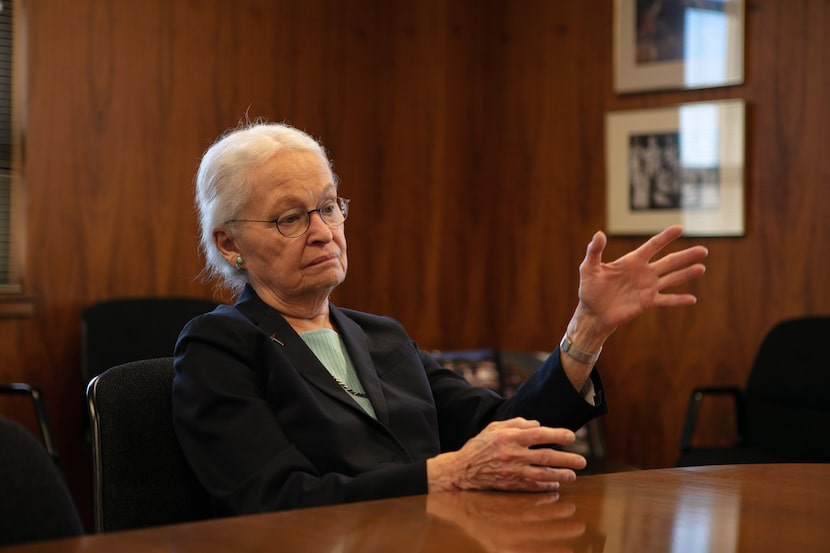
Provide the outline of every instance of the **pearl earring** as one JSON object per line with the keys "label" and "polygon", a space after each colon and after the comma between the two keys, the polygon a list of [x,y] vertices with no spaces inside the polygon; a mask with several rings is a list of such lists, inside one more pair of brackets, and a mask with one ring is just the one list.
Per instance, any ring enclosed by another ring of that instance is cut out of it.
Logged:
{"label": "pearl earring", "polygon": [[235,263],[238,270],[242,270],[245,268],[244,265],[244,261],[242,257],[238,256]]}

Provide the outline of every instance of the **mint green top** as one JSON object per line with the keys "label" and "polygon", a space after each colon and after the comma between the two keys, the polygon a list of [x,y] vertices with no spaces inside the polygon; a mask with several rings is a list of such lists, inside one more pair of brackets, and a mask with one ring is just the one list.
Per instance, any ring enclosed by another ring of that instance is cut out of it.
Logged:
{"label": "mint green top", "polygon": [[377,420],[376,414],[368,398],[355,395],[355,393],[365,393],[351,360],[347,353],[345,346],[340,336],[335,331],[328,329],[315,329],[298,334],[303,340],[333,377],[350,396],[361,407],[371,416]]}

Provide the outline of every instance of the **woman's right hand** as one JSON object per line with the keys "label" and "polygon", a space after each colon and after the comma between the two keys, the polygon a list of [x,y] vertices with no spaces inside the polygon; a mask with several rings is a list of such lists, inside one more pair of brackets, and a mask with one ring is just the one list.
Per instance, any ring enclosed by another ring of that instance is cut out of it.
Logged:
{"label": "woman's right hand", "polygon": [[480,433],[471,439],[458,451],[441,454],[427,461],[428,492],[467,490],[549,491],[558,489],[562,482],[571,482],[577,478],[574,471],[586,467],[586,459],[577,454],[539,446],[572,444],[575,438],[574,433],[570,429],[543,427],[539,422],[520,418],[515,418],[491,423]]}

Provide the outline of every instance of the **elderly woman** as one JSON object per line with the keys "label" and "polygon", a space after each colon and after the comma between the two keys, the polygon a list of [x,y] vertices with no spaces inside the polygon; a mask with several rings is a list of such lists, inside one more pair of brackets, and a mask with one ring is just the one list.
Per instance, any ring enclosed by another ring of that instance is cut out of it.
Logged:
{"label": "elderly woman", "polygon": [[253,123],[226,134],[206,151],[196,177],[196,194],[207,273],[217,276],[239,296],[234,306],[223,306],[190,322],[181,333],[175,350],[174,421],[180,444],[195,473],[213,499],[217,515],[239,514],[452,490],[485,489],[536,491],[555,490],[586,465],[584,457],[547,446],[571,444],[575,429],[607,410],[601,380],[594,366],[603,344],[617,326],[655,306],[691,305],[697,300],[692,295],[661,292],[703,274],[706,249],[698,246],[651,260],[661,249],[681,235],[681,228],[670,227],[612,264],[600,261],[607,239],[599,232],[593,236],[580,269],[579,303],[559,345],[537,372],[509,400],[470,384],[454,372],[441,367],[418,347],[396,320],[334,306],[328,296],[345,279],[348,265],[344,223],[349,211],[349,200],[338,196],[338,184],[326,152],[314,138],[285,124]]}

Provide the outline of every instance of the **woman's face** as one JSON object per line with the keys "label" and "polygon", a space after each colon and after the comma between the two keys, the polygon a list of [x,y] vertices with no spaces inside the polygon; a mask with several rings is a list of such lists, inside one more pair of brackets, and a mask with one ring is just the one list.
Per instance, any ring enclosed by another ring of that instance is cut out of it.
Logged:
{"label": "woman's face", "polygon": [[[325,300],[331,291],[345,279],[347,268],[346,242],[343,225],[332,227],[325,224],[316,211],[310,215],[309,226],[305,233],[293,238],[284,237],[272,223],[250,222],[237,223],[232,236],[220,226],[215,233],[217,244],[231,263],[235,265],[236,255],[243,258],[251,285],[262,299],[279,310],[292,305],[299,306]],[[307,211],[319,208],[324,202],[336,199],[337,193],[333,176],[325,160],[312,151],[280,151],[250,175],[251,191],[247,202],[236,219],[271,220],[276,219],[289,209],[300,208]]]}

